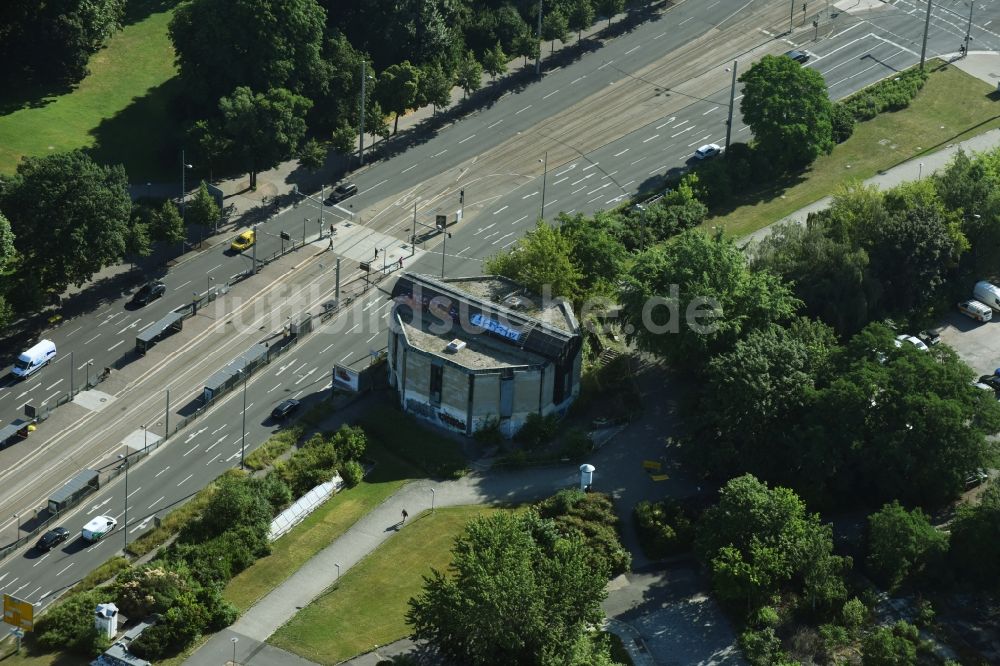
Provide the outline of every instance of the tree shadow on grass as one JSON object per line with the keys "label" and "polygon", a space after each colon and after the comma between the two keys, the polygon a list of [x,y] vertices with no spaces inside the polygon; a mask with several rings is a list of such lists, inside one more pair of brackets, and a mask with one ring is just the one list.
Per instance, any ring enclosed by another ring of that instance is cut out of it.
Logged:
{"label": "tree shadow on grass", "polygon": [[3,86],[0,90],[0,117],[8,115],[23,109],[29,109],[42,108],[54,102],[61,96],[72,92],[75,86],[65,82],[32,82],[23,87]]}
{"label": "tree shadow on grass", "polygon": [[153,14],[166,12],[180,4],[183,0],[130,0],[127,4],[125,13],[122,20],[122,26],[126,27],[133,24],[141,22]]}
{"label": "tree shadow on grass", "polygon": [[103,120],[91,133],[96,143],[87,151],[96,161],[108,164],[120,163],[124,165],[130,181],[137,182],[176,177],[175,169],[170,166],[175,164],[182,145],[183,133],[182,128],[183,118],[174,110],[182,92],[179,78],[175,77],[149,90],[144,96],[134,99],[130,105],[112,117]]}

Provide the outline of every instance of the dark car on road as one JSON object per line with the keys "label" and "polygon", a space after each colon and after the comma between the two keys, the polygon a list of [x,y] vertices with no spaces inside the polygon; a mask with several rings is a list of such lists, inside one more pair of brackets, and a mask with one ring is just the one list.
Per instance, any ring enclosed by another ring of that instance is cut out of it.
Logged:
{"label": "dark car on road", "polygon": [[287,399],[278,404],[271,412],[271,418],[275,420],[282,420],[286,418],[296,411],[300,404],[299,400],[291,399]]}
{"label": "dark car on road", "polygon": [[805,63],[809,60],[810,56],[806,52],[797,50],[789,50],[784,55],[801,64]]}
{"label": "dark car on road", "polygon": [[166,285],[159,281],[153,281],[142,286],[135,294],[132,299],[133,303],[143,306],[164,295],[166,290]]}
{"label": "dark car on road", "polygon": [[330,205],[338,203],[358,193],[358,188],[356,184],[346,181],[337,185],[333,190],[327,199],[326,203]]}
{"label": "dark car on road", "polygon": [[61,543],[65,542],[71,533],[65,528],[59,526],[44,533],[35,546],[40,551],[48,552],[53,548]]}

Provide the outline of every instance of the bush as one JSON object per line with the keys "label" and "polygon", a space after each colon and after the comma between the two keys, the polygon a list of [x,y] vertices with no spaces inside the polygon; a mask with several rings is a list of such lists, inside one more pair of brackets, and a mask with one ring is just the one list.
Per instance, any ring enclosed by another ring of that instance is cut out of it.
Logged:
{"label": "bush", "polygon": [[114,556],[89,573],[73,587],[74,592],[82,592],[90,590],[116,577],[123,571],[127,570],[130,566],[129,560],[122,556]]}
{"label": "bush", "polygon": [[752,624],[759,628],[776,628],[781,622],[781,618],[777,610],[771,606],[761,606],[753,615]]}
{"label": "bush", "polygon": [[691,518],[677,501],[670,499],[654,503],[647,501],[638,502],[633,511],[640,543],[646,555],[651,559],[662,559],[691,550],[694,536],[694,530]]}
{"label": "bush", "polygon": [[911,666],[916,664],[919,632],[913,625],[901,620],[891,627],[880,627],[866,635],[862,642],[862,666]]}
{"label": "bush", "polygon": [[631,556],[621,544],[618,533],[619,521],[609,496],[599,493],[584,493],[576,488],[561,491],[536,505],[539,516],[544,519],[551,519],[559,533],[565,536],[576,536],[583,540],[592,556],[593,566],[614,576],[627,572],[631,564]]}
{"label": "bush", "polygon": [[831,121],[832,123],[832,138],[835,143],[841,143],[850,138],[853,134],[856,120],[852,112],[842,103],[839,102],[832,105]]}
{"label": "bush", "polygon": [[340,472],[345,484],[348,488],[352,488],[362,481],[364,476],[364,470],[360,463],[355,460],[350,460],[342,466]]}
{"label": "bush", "polygon": [[591,452],[594,447],[593,442],[588,434],[580,428],[574,428],[567,432],[562,443],[561,456],[574,460],[579,459]]}
{"label": "bush", "polygon": [[891,78],[877,83],[849,97],[834,107],[841,106],[858,121],[869,120],[885,110],[894,111],[906,108],[926,82],[928,75],[926,71],[914,67]]}
{"label": "bush", "polygon": [[868,609],[864,603],[855,596],[844,603],[841,613],[842,623],[845,628],[853,633],[857,632],[867,622],[868,616]]}
{"label": "bush", "polygon": [[97,656],[97,632],[94,626],[94,610],[97,604],[113,600],[113,595],[108,588],[99,588],[69,596],[63,601],[46,612],[37,622],[36,629],[38,644],[43,648],[50,651],[67,649],[82,656]]}
{"label": "bush", "polygon": [[516,439],[529,449],[543,445],[552,441],[558,432],[558,416],[553,413],[543,417],[533,412],[528,415],[524,424],[517,434]]}
{"label": "bush", "polygon": [[367,438],[364,431],[360,427],[354,426],[354,427],[344,424],[330,439],[337,456],[343,461],[354,460],[359,460],[364,456],[367,446]]}
{"label": "bush", "polygon": [[302,436],[304,431],[300,425],[279,432],[271,437],[262,445],[246,456],[244,465],[250,470],[262,470],[272,465],[274,461],[286,453]]}
{"label": "bush", "polygon": [[759,631],[747,630],[740,635],[738,642],[745,658],[753,666],[773,666],[781,662],[785,656],[780,639],[771,627]]}
{"label": "bush", "polygon": [[502,444],[504,439],[500,431],[500,421],[498,417],[489,416],[485,421],[473,435],[475,441],[484,446],[498,446]]}

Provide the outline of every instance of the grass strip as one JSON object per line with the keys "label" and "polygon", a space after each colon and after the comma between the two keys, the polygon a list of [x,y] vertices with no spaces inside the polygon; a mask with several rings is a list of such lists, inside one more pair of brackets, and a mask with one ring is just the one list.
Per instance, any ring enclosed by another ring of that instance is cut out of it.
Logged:
{"label": "grass strip", "polygon": [[782,179],[761,190],[739,197],[723,211],[707,220],[703,226],[709,229],[720,225],[731,235],[743,236],[766,226],[836,191],[838,186],[851,180],[864,180],[901,163],[999,127],[1000,115],[997,110],[995,89],[981,80],[939,60],[929,61],[930,78],[908,108],[895,112],[886,112],[869,121],[858,123],[851,138],[835,147],[831,154],[819,157],[807,171]]}
{"label": "grass strip", "polygon": [[405,619],[409,599],[421,591],[424,576],[433,568],[444,570],[452,560],[450,551],[455,539],[471,519],[497,510],[482,506],[465,506],[438,510],[433,513],[424,513],[345,574],[341,580],[277,631],[268,641],[274,645],[321,664],[335,664],[406,636],[409,632]]}
{"label": "grass strip", "polygon": [[468,471],[466,461],[457,442],[422,425],[414,419],[397,410],[387,406],[374,408],[361,419],[360,424],[365,431],[385,445],[392,453],[433,476],[444,478],[459,478]]}

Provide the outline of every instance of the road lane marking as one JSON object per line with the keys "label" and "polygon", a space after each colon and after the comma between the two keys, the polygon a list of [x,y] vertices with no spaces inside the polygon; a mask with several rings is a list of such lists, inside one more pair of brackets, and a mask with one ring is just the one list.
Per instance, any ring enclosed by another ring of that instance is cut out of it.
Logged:
{"label": "road lane marking", "polygon": [[525,215],[512,222],[512,225],[514,225],[524,220],[529,216]]}
{"label": "road lane marking", "polygon": [[556,173],[555,172],[554,177],[558,177],[563,175],[576,168],[578,164],[574,163],[564,170]]}
{"label": "road lane marking", "polygon": [[589,178],[594,176],[596,174],[588,174],[588,175],[578,180],[571,183],[571,186],[574,186],[588,179]]}
{"label": "road lane marking", "polygon": [[547,202],[544,204],[543,208],[554,204],[557,203],[558,199],[554,199],[554,200]]}
{"label": "road lane marking", "polygon": [[157,478],[164,473],[170,469],[171,467],[172,466],[168,465],[160,471],[156,474],[155,473],[154,478]]}
{"label": "road lane marking", "polygon": [[300,383],[306,379],[318,369],[316,368],[315,367],[311,369],[306,373],[297,381],[295,383],[296,386]]}
{"label": "road lane marking", "polygon": [[586,78],[586,75],[583,75],[573,80],[570,85],[572,85],[576,83],[585,78]]}
{"label": "road lane marking", "polygon": [[49,391],[51,390],[62,382],[64,381],[64,379],[60,379],[45,389],[45,391]]}
{"label": "road lane marking", "polygon": [[570,193],[571,195],[583,190],[586,189],[587,186],[581,186],[581,187],[575,190]]}
{"label": "road lane marking", "polygon": [[224,424],[210,433],[210,435],[214,435],[218,433],[220,431],[228,427]]}
{"label": "road lane marking", "polygon": [[193,477],[193,474],[190,474],[177,484],[178,487]]}
{"label": "road lane marking", "polygon": [[668,33],[664,32],[662,33],[661,33],[652,39],[655,40],[656,40],[666,35]]}
{"label": "road lane marking", "polygon": [[692,125],[676,133],[671,135],[671,139],[676,137],[688,131],[695,129],[695,125]]}
{"label": "road lane marking", "polygon": [[126,499],[128,500],[129,499],[134,495],[141,490],[141,487],[137,488],[132,492],[128,494]]}
{"label": "road lane marking", "polygon": [[493,212],[493,215],[499,214],[501,212],[509,208],[509,205],[506,205],[501,208]]}
{"label": "road lane marking", "polygon": [[120,335],[125,331],[135,327],[141,320],[141,318],[140,318],[120,329],[118,333]]}
{"label": "road lane marking", "polygon": [[564,176],[564,177],[558,180],[553,183],[553,186],[565,181],[566,179],[567,181],[569,177],[568,176]]}
{"label": "road lane marking", "polygon": [[613,59],[605,62],[596,69],[600,70],[614,62],[614,60]]}
{"label": "road lane marking", "polygon": [[196,445],[183,454],[182,457],[184,457],[188,455],[197,449],[200,445],[201,444],[197,445]]}
{"label": "road lane marking", "polygon": [[678,24],[678,26],[681,26],[690,21],[695,17],[687,17],[689,18],[685,19]]}
{"label": "road lane marking", "polygon": [[559,92],[559,89],[557,89],[549,93],[542,98],[543,100]]}
{"label": "road lane marking", "polygon": [[718,109],[720,107],[713,107],[709,109],[701,114],[703,116],[714,111]]}
{"label": "road lane marking", "polygon": [[476,135],[477,134],[473,134],[461,140],[457,143],[460,144],[461,144],[475,137]]}
{"label": "road lane marking", "polygon": [[581,171],[586,171],[599,165],[599,162],[593,162],[593,163],[582,169]]}
{"label": "road lane marking", "polygon": [[40,403],[44,406],[49,400],[50,400],[54,397],[61,394],[61,392],[55,392]]}
{"label": "road lane marking", "polygon": [[503,119],[500,119],[488,126],[487,125],[487,129],[490,129],[498,125],[503,122]]}
{"label": "road lane marking", "polygon": [[63,574],[64,573],[76,563],[71,563],[61,570],[56,574],[57,577]]}
{"label": "road lane marking", "polygon": [[512,233],[514,232],[510,232],[502,236],[492,243],[494,245],[498,244],[500,242],[506,238],[514,234]]}
{"label": "road lane marking", "polygon": [[381,334],[381,332],[377,332],[369,338],[368,339],[366,342],[369,343]]}
{"label": "road lane marking", "polygon": [[80,370],[84,368],[88,363],[92,363],[94,359],[88,359],[90,360],[86,361],[76,368],[76,370]]}
{"label": "road lane marking", "polygon": [[632,162],[631,165],[634,165],[646,159],[649,156],[644,156]]}
{"label": "road lane marking", "polygon": [[33,567],[37,567],[41,562],[48,558],[51,553],[52,552],[48,552],[35,563],[34,562]]}
{"label": "road lane marking", "polygon": [[663,171],[668,168],[668,165],[663,165],[648,173],[648,175],[653,175]]}
{"label": "road lane marking", "polygon": [[655,139],[659,137],[661,135],[657,134],[656,134],[642,141],[642,143],[646,143]]}
{"label": "road lane marking", "polygon": [[92,342],[101,336],[99,335],[101,334],[97,334],[90,339],[84,342],[84,346]]}
{"label": "road lane marking", "polygon": [[520,114],[522,112],[532,107],[532,105],[530,104],[516,112],[515,113],[514,115]]}
{"label": "road lane marking", "polygon": [[635,51],[639,49],[641,47],[638,45],[625,52],[624,55],[628,55]]}
{"label": "road lane marking", "polygon": [[119,346],[125,343],[125,340],[120,340],[119,342],[112,346],[107,349],[109,352],[113,350]]}
{"label": "road lane marking", "polygon": [[618,157],[624,154],[630,150],[630,148],[625,148],[625,149],[615,154],[613,157]]}
{"label": "road lane marking", "polygon": [[360,195],[362,195],[373,190],[388,181],[387,179],[383,179],[383,180],[368,188],[358,193]]}
{"label": "road lane marking", "polygon": [[157,504],[161,501],[165,499],[165,496],[161,496],[160,498],[156,500],[150,505],[149,505],[148,509],[151,509]]}
{"label": "road lane marking", "polygon": [[526,199],[539,194],[539,191],[536,191],[529,194],[522,196],[522,200]]}
{"label": "road lane marking", "polygon": [[467,246],[467,247],[457,253],[456,256],[461,256],[462,254],[472,248],[470,247],[472,246]]}
{"label": "road lane marking", "polygon": [[400,174],[405,173],[419,166],[418,164],[415,164],[402,170]]}
{"label": "road lane marking", "polygon": [[711,134],[702,137],[702,138],[698,139],[691,143],[689,143],[687,147],[692,147],[696,145],[700,144],[710,138],[711,138]]}
{"label": "road lane marking", "polygon": [[586,193],[587,197],[588,196],[605,188],[610,186],[612,184],[610,183],[606,183]]}

